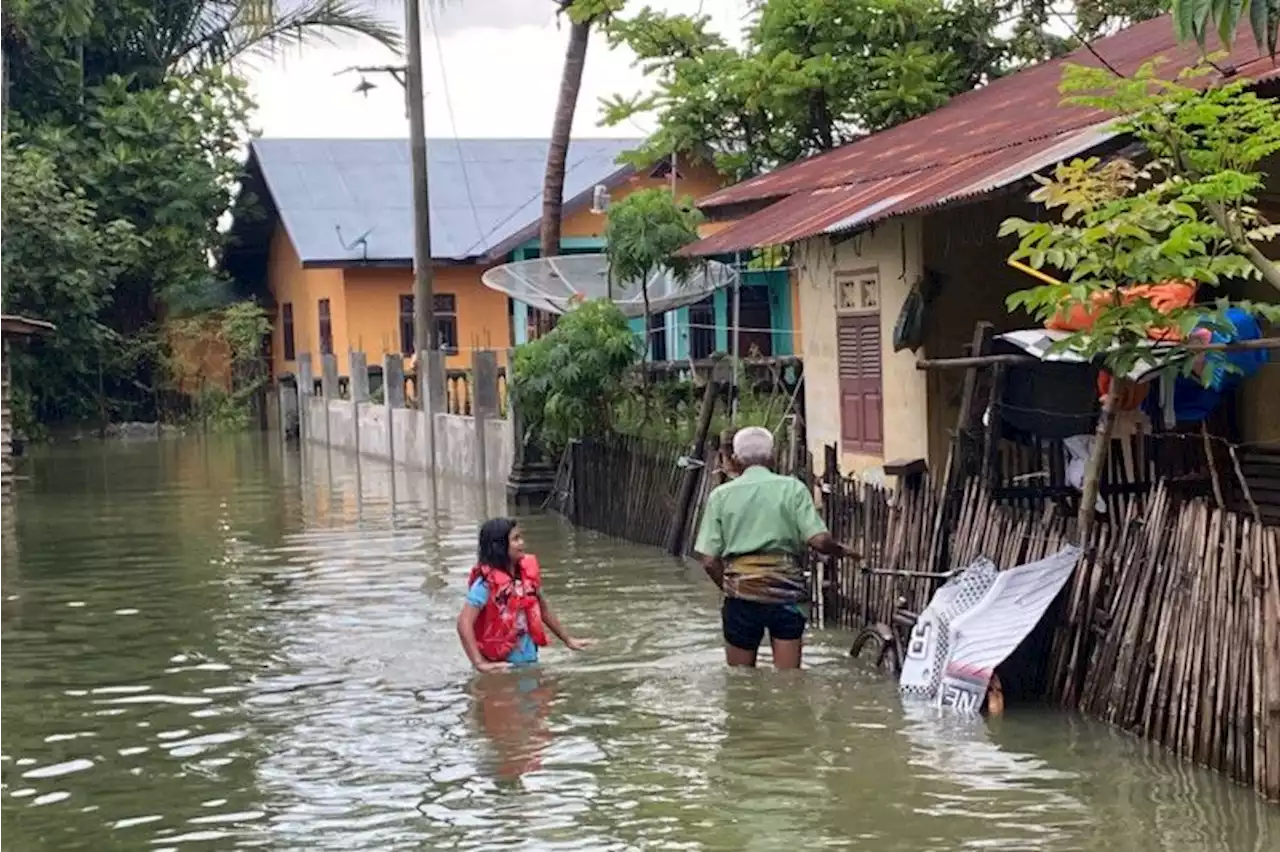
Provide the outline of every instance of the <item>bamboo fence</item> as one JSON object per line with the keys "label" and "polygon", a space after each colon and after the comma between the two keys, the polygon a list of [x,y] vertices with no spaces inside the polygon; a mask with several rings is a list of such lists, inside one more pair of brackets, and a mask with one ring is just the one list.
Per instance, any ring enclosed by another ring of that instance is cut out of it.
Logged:
{"label": "bamboo fence", "polygon": [[[1215,507],[1161,482],[1148,491],[1114,494],[1108,501],[1108,522],[1096,524],[1084,558],[1039,629],[1001,670],[1002,681],[1023,683],[1022,694],[1083,712],[1160,744],[1175,753],[1251,786],[1270,799],[1280,799],[1280,531],[1250,516]],[[1055,552],[1070,540],[1075,518],[1055,501],[1010,501],[999,496],[1000,485],[974,477],[947,493],[926,473],[901,479],[895,488],[843,478],[814,476],[807,462],[792,473],[812,483],[833,536],[858,548],[862,561],[844,560],[816,572],[812,600],[823,624],[855,629],[872,622],[888,622],[897,605],[918,612],[926,606],[939,581],[868,574],[859,569],[942,571],[957,569],[985,555],[1003,569],[1031,562]],[[575,443],[561,466],[556,488],[557,508],[581,526],[640,543],[662,546],[672,523],[680,480],[687,463],[699,469],[693,512],[685,520],[685,551],[690,552],[706,495],[717,482],[716,449],[708,446],[700,459],[686,459],[687,448],[621,436]]]}

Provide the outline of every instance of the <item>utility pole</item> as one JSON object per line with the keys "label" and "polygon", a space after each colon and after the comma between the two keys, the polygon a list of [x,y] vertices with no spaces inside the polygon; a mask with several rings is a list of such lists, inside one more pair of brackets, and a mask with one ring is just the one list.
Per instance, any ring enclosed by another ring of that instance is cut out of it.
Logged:
{"label": "utility pole", "polygon": [[414,226],[414,330],[418,397],[426,422],[430,470],[433,484],[437,466],[437,449],[435,415],[442,388],[436,388],[436,379],[443,383],[443,376],[434,376],[436,363],[440,360],[434,311],[434,295],[430,232],[429,196],[422,55],[421,21],[419,0],[406,0],[406,39],[407,53],[406,94],[409,114]]}
{"label": "utility pole", "polygon": [[426,141],[420,10],[419,0],[406,0],[406,42],[407,52],[406,95],[408,103],[412,173],[414,232],[414,331],[420,394],[428,387],[426,379],[427,354],[438,351],[434,313]]}
{"label": "utility pole", "polygon": [[[411,175],[413,198],[414,249],[413,258],[414,288],[414,343],[419,403],[426,419],[431,472],[436,471],[436,434],[434,416],[444,376],[432,376],[432,364],[439,361],[437,331],[435,320],[428,184],[420,5],[419,0],[405,0],[407,57],[405,66],[359,66],[347,68],[336,73],[388,73],[404,87],[410,131]],[[375,86],[363,77],[354,91],[366,95]]]}

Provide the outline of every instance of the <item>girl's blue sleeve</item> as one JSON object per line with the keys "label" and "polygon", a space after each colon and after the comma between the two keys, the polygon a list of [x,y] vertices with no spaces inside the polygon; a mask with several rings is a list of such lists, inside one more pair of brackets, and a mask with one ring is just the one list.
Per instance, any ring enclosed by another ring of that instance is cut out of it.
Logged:
{"label": "girl's blue sleeve", "polygon": [[489,595],[489,590],[487,585],[483,579],[477,579],[472,585],[468,591],[466,598],[467,604],[477,609],[483,608],[488,601]]}

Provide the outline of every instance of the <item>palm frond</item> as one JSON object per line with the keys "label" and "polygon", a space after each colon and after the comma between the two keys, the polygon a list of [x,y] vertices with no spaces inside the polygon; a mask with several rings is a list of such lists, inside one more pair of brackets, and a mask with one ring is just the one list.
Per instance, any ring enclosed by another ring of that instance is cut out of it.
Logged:
{"label": "palm frond", "polygon": [[369,38],[398,53],[401,47],[401,36],[397,29],[353,0],[301,0],[287,4],[288,8],[268,0],[203,0],[201,12],[194,21],[180,56],[181,61],[200,67],[223,64],[249,54],[275,54],[286,48],[330,41],[333,34],[342,33]]}

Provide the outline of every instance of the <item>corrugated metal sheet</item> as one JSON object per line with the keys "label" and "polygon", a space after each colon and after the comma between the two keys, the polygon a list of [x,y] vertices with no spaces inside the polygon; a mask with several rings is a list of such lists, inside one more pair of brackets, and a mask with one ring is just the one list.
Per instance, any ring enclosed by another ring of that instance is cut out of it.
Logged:
{"label": "corrugated metal sheet", "polygon": [[[1095,110],[1062,107],[1059,86],[1064,62],[1099,66],[1093,54],[1082,49],[1062,59],[1031,67],[956,98],[935,112],[829,152],[721,190],[698,202],[706,210],[770,198],[783,199],[686,249],[689,254],[708,255],[788,242],[818,234],[852,229],[883,219],[977,196],[1029,176],[1061,160],[1093,148],[1113,136],[1108,116]],[[1158,55],[1168,59],[1168,75],[1196,61],[1195,49],[1176,45],[1170,20],[1161,18],[1132,27],[1093,45],[1109,63],[1127,75]],[[1280,76],[1280,69],[1258,51],[1244,23],[1233,55],[1218,65],[1235,66],[1241,76],[1259,80]]]}
{"label": "corrugated metal sheet", "polygon": [[[282,221],[303,263],[380,262],[411,262],[413,252],[411,170],[408,144],[406,140],[258,139],[250,146]],[[432,254],[436,259],[453,260],[482,257],[537,221],[541,212],[543,178],[548,148],[547,140],[453,139],[428,141]],[[583,193],[621,171],[618,155],[639,145],[636,139],[582,139],[571,143],[565,186],[566,200]]]}
{"label": "corrugated metal sheet", "polygon": [[1107,122],[1057,137],[1032,142],[903,175],[799,192],[735,223],[684,250],[689,254],[709,256],[764,246],[785,244],[820,234],[847,232],[890,217],[911,213],[978,196],[1020,180],[1064,158],[1092,148],[1111,137]]}

